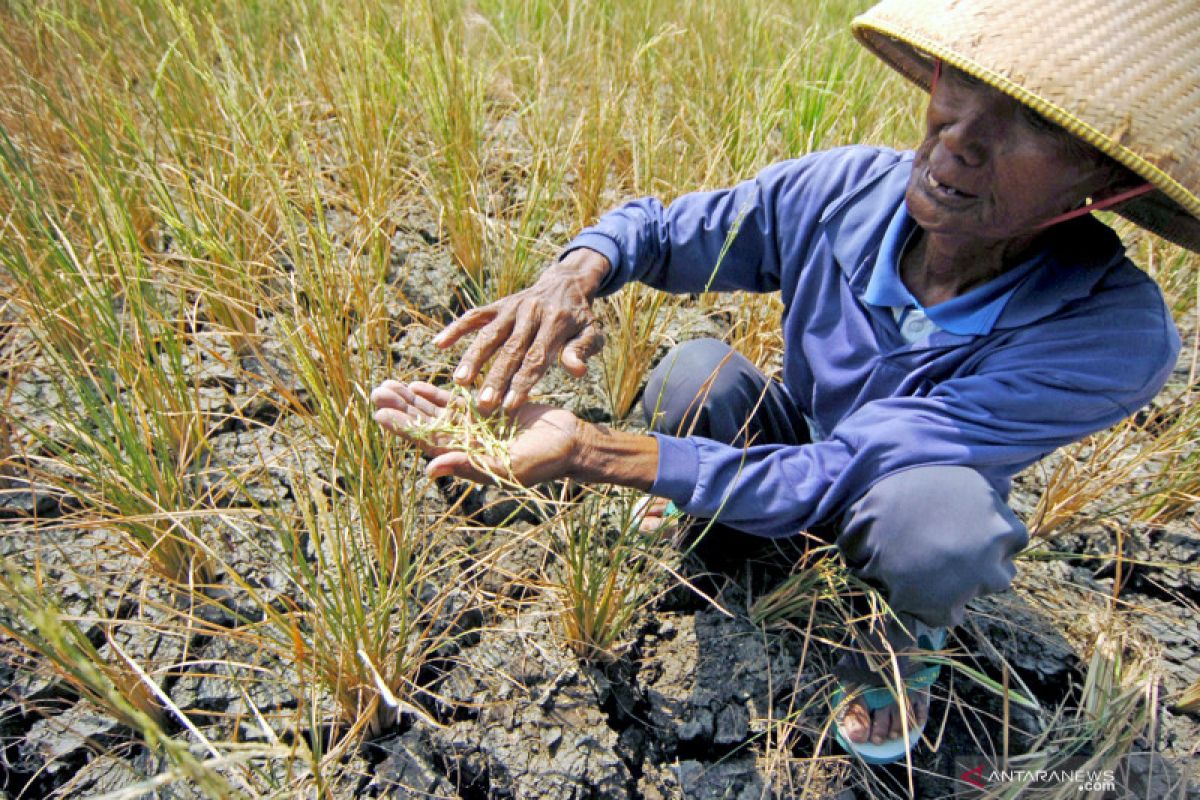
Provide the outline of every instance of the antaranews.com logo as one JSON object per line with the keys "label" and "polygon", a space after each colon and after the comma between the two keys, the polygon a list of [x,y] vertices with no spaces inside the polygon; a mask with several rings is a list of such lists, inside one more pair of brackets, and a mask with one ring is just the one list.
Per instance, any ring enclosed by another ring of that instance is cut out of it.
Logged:
{"label": "antaranews.com logo", "polygon": [[1116,771],[1112,769],[1101,769],[1087,765],[1085,759],[1075,758],[1063,759],[1047,766],[1024,765],[1017,763],[999,764],[984,756],[956,758],[956,797],[963,798],[977,798],[1006,795],[1014,788],[1020,788],[1022,798],[1034,798],[1054,792],[1061,795],[1063,788],[1072,789],[1089,798],[1113,796],[1122,796]]}

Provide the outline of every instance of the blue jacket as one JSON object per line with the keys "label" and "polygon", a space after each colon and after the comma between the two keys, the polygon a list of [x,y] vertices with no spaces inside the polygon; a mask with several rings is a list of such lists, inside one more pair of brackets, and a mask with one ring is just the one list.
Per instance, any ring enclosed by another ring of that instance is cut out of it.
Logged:
{"label": "blue jacket", "polygon": [[963,465],[976,469],[1005,497],[1011,476],[1056,448],[1114,424],[1146,404],[1166,382],[1178,355],[1180,340],[1157,285],[1127,259],[1113,230],[1089,216],[1057,226],[1038,258],[1043,265],[1018,287],[988,334],[963,336],[940,330],[909,345],[902,339],[890,309],[863,302],[883,234],[902,201],[913,154],[866,147],[848,147],[777,164],[732,189],[682,196],[667,208],[655,199],[640,199],[610,213],[574,239],[568,249],[587,246],[605,255],[613,266],[600,292],[607,295],[633,279],[673,293],[736,290],[782,293],[784,349],[782,380],[808,417],[818,440],[803,446],[762,445],[740,448],[699,437],[659,437],[659,465],[652,493],[669,498],[687,512],[765,536],[789,535],[834,518],[882,477],[913,467],[934,464]]}

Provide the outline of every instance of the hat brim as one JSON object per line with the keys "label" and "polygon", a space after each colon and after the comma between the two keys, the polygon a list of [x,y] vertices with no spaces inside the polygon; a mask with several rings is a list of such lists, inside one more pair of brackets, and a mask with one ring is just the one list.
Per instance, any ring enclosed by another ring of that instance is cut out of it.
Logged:
{"label": "hat brim", "polygon": [[935,59],[941,60],[1023,103],[1068,132],[1109,156],[1154,185],[1157,190],[1118,205],[1113,210],[1140,226],[1175,244],[1195,252],[1200,252],[1200,201],[1174,179],[1138,155],[1098,131],[1068,111],[965,56],[914,31],[897,29],[882,21],[870,18],[869,13],[855,19],[852,24],[853,34],[866,48],[910,81],[926,91],[930,90]]}

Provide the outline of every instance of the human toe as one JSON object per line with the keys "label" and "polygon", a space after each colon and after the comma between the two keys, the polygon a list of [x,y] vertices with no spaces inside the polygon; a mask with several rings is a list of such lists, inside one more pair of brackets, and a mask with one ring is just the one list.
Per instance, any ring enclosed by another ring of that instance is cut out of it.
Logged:
{"label": "human toe", "polygon": [[664,498],[646,497],[639,504],[637,510],[640,515],[639,530],[646,533],[655,531],[662,527],[669,501]]}
{"label": "human toe", "polygon": [[929,697],[927,692],[919,692],[912,700],[913,715],[916,727],[920,727],[926,724],[929,714]]}
{"label": "human toe", "polygon": [[903,727],[902,722],[902,714],[897,708],[896,713],[890,714],[888,729],[886,736],[887,740],[891,740],[897,738],[902,732]]}
{"label": "human toe", "polygon": [[848,702],[840,720],[840,726],[844,736],[855,744],[862,744],[868,741],[871,727],[871,714],[865,702],[860,699],[856,699]]}
{"label": "human toe", "polygon": [[870,739],[873,744],[882,744],[890,738],[895,706],[886,706],[875,711],[871,721],[870,731],[871,731]]}

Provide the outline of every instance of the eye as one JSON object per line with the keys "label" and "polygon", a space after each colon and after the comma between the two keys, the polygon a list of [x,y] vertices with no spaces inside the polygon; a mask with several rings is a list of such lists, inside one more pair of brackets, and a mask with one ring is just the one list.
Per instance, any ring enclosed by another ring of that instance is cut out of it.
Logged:
{"label": "eye", "polygon": [[1066,135],[1062,128],[1039,113],[1031,107],[1021,103],[1022,114],[1031,127],[1040,132]]}

